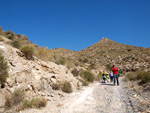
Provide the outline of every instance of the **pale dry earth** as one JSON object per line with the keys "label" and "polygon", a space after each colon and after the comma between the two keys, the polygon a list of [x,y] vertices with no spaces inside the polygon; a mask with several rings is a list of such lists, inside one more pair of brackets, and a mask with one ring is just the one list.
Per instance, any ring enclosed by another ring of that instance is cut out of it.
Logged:
{"label": "pale dry earth", "polygon": [[[103,84],[98,82],[94,82],[88,86],[81,89],[71,94],[69,94],[65,97],[59,100],[61,101],[57,102],[52,102],[54,103],[49,102],[46,108],[43,108],[39,110],[33,109],[23,111],[20,113],[132,113],[133,111],[131,106],[129,102],[128,103],[128,98],[126,90],[123,85],[122,82],[120,84],[120,86],[115,86],[111,83]],[[122,77],[121,79],[120,81],[122,81]]]}

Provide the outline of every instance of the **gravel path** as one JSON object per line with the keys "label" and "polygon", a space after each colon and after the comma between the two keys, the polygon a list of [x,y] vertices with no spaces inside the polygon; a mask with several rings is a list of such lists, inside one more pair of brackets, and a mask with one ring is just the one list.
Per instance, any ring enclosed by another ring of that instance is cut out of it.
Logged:
{"label": "gravel path", "polygon": [[[121,81],[120,84],[121,82],[120,86],[113,86],[113,84],[111,83],[103,84],[98,82],[94,82],[96,83],[91,84],[87,87],[84,87],[84,88],[69,95],[58,102],[50,103],[48,103],[47,107],[40,110],[30,109],[32,110],[26,110],[21,113],[25,113],[65,113],[133,113],[133,111],[130,102],[128,102],[128,97],[127,92],[122,83]],[[122,81],[122,78],[119,80]]]}

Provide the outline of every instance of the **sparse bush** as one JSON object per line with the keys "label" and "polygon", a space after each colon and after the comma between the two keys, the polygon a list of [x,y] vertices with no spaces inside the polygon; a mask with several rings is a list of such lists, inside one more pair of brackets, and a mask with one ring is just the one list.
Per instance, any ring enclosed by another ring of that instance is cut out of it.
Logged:
{"label": "sparse bush", "polygon": [[12,32],[8,30],[8,31],[5,32],[6,35],[12,34]]}
{"label": "sparse bush", "polygon": [[56,60],[56,64],[57,64],[60,65],[58,64],[64,65],[65,63],[65,58],[61,57],[63,58],[60,58],[57,62]]}
{"label": "sparse bush", "polygon": [[94,80],[94,76],[91,72],[87,71],[83,71],[81,74],[81,77],[85,79],[85,80],[89,82],[93,82]]}
{"label": "sparse bush", "polygon": [[90,84],[86,81],[83,81],[82,84],[84,86],[88,86]]}
{"label": "sparse bush", "polygon": [[79,75],[79,72],[75,67],[71,72],[75,77]]}
{"label": "sparse bush", "polygon": [[31,100],[25,100],[23,104],[22,109],[33,108],[38,108],[45,107],[47,103],[47,100],[43,98],[42,99],[40,98],[34,98]]}
{"label": "sparse bush", "polygon": [[127,49],[128,52],[132,51],[132,49]]}
{"label": "sparse bush", "polygon": [[55,83],[52,84],[52,89],[55,90],[59,90],[61,88],[61,84]]}
{"label": "sparse bush", "polygon": [[95,64],[91,63],[88,67],[88,69],[86,70],[91,71],[93,69],[95,69]]}
{"label": "sparse bush", "polygon": [[14,47],[19,49],[21,46],[20,42],[16,40],[14,41],[12,41],[11,45]]}
{"label": "sparse bush", "polygon": [[10,31],[6,31],[5,34],[8,39],[13,40],[15,36],[15,34],[14,33]]}
{"label": "sparse bush", "polygon": [[63,85],[62,90],[63,92],[70,93],[72,92],[72,87],[70,83],[69,82],[65,82]]}
{"label": "sparse bush", "polygon": [[148,72],[142,71],[144,72],[141,71],[139,72],[137,72],[137,79],[139,80],[140,79],[142,84],[144,84],[150,82],[150,72]]}
{"label": "sparse bush", "polygon": [[49,60],[49,51],[45,48],[40,48],[42,47],[38,48],[36,56],[42,60],[47,61]]}
{"label": "sparse bush", "polygon": [[87,63],[88,61],[89,60],[85,58],[81,61],[84,63]]}
{"label": "sparse bush", "polygon": [[112,65],[108,64],[107,63],[106,68],[108,71],[111,71],[111,66]]}
{"label": "sparse bush", "polygon": [[4,40],[0,35],[0,41],[4,41]]}
{"label": "sparse bush", "polygon": [[0,52],[0,82],[3,82],[1,83],[6,82],[8,75],[8,67],[7,63],[4,58],[1,54]]}
{"label": "sparse bush", "polygon": [[136,72],[133,72],[129,73],[126,77],[126,79],[133,80],[133,81],[140,80],[140,83],[143,84],[150,82],[150,72],[140,71]]}
{"label": "sparse bush", "polygon": [[6,96],[6,100],[5,105],[6,107],[10,107],[20,104],[22,102],[23,102],[25,96],[23,91],[19,88],[20,89],[15,90],[11,96]]}
{"label": "sparse bush", "polygon": [[16,37],[17,35],[19,39],[21,36],[20,34],[16,34]]}
{"label": "sparse bush", "polygon": [[15,38],[10,34],[8,35],[7,36],[8,39],[13,40]]}
{"label": "sparse bush", "polygon": [[33,46],[26,45],[28,46],[24,46],[21,48],[21,52],[23,52],[26,58],[30,60],[30,58],[31,60],[34,52],[34,50]]}

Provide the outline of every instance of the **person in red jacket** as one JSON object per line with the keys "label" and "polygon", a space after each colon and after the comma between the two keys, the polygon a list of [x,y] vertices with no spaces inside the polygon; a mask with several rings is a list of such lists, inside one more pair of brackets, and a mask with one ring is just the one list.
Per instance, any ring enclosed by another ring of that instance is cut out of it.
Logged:
{"label": "person in red jacket", "polygon": [[114,63],[111,69],[112,73],[113,71],[114,81],[114,86],[116,83],[116,79],[117,81],[117,85],[119,85],[118,73],[118,69],[115,65]]}

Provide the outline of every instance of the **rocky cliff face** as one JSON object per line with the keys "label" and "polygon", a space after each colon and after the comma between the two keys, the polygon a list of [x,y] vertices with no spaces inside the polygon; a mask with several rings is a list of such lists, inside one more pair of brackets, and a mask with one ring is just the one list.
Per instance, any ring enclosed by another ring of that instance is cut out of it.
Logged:
{"label": "rocky cliff face", "polygon": [[64,66],[62,65],[58,65],[52,62],[45,62],[35,57],[34,58],[33,60],[26,60],[22,52],[21,52],[17,49],[3,42],[0,42],[0,51],[5,58],[8,63],[9,67],[9,76],[7,80],[6,86],[2,91],[4,95],[6,94],[10,94],[14,92],[14,90],[19,88],[23,89],[26,93],[27,98],[31,98],[37,96],[43,96],[49,100],[50,101],[56,100],[60,97],[64,95],[66,95],[61,91],[56,91],[52,89],[52,85],[55,83],[59,83],[70,82],[74,91],[78,86],[79,88],[80,82],[80,81],[74,77],[70,71]]}

